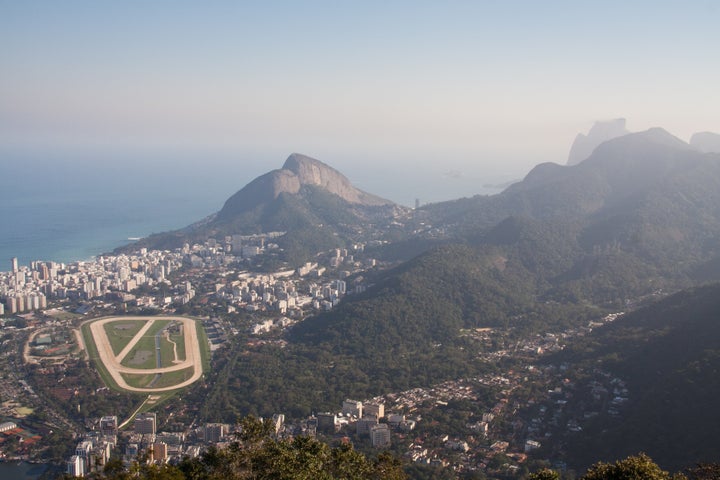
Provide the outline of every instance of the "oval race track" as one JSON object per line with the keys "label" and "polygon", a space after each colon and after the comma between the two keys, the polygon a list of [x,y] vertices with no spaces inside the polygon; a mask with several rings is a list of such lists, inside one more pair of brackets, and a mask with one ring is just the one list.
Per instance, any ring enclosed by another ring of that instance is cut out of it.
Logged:
{"label": "oval race track", "polygon": [[[89,326],[92,337],[98,352],[99,358],[116,384],[124,390],[147,393],[169,391],[187,386],[198,380],[202,375],[202,361],[195,321],[189,318],[168,316],[158,317],[110,317],[92,321]],[[183,333],[185,344],[185,360],[168,367],[145,369],[130,368],[122,365],[122,361],[152,325],[156,321],[169,320],[183,323]],[[145,388],[134,387],[127,384],[121,373],[139,375],[158,374],[178,371],[193,367],[193,373],[190,378],[175,385],[156,388],[151,387]],[[104,327],[108,323],[128,320],[138,320],[147,322],[128,343],[116,357]]]}

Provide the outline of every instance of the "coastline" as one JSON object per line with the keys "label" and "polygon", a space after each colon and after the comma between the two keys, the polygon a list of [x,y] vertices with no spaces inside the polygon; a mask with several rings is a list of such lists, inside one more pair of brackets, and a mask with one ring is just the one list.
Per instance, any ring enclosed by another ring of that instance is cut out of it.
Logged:
{"label": "coastline", "polygon": [[[211,175],[211,170],[198,172],[193,168],[194,175],[181,175],[191,164],[176,166],[171,170],[156,166],[140,178],[131,171],[112,172],[112,166],[82,165],[58,157],[58,164],[53,166],[55,176],[64,180],[53,191],[38,189],[22,182],[9,183],[0,193],[0,217],[9,227],[0,238],[0,271],[8,270],[10,259],[16,257],[21,265],[28,265],[33,261],[49,261],[60,263],[88,261],[152,234],[182,229],[217,212],[232,194],[253,178],[255,171],[261,172],[267,168],[251,162],[252,168],[243,170],[237,165],[238,172],[220,178]],[[472,196],[498,193],[498,189],[488,188],[489,182],[506,180],[505,175],[471,175],[456,177],[419,172],[403,191],[394,191],[376,180],[369,182],[359,170],[358,186],[374,194],[383,195],[400,204],[410,206],[418,196],[422,205]],[[30,160],[28,165],[24,162],[10,163],[12,176],[23,177],[33,165],[43,171],[51,168],[46,163]],[[113,175],[113,183],[107,183],[108,175]],[[412,193],[425,192],[426,198]],[[487,185],[481,187],[480,176]],[[198,184],[203,185],[210,188],[198,188]]]}

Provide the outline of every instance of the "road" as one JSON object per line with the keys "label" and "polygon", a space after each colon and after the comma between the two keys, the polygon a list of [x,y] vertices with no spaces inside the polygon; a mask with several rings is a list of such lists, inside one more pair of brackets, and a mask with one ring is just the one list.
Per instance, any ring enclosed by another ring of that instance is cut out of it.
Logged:
{"label": "road", "polygon": [[[198,380],[202,375],[202,362],[195,321],[189,318],[161,316],[163,317],[109,317],[95,321],[90,324],[90,330],[99,354],[100,359],[117,385],[124,390],[147,393],[169,391],[187,386]],[[182,323],[186,351],[185,360],[171,366],[151,369],[141,369],[126,367],[121,364],[122,359],[126,356],[154,322],[164,320],[170,320]],[[188,379],[176,385],[156,388],[142,388],[129,386],[120,373],[148,375],[173,372],[185,369],[193,366],[193,375]],[[116,321],[126,321],[129,320],[137,320],[148,322],[129,342],[119,355],[115,356],[104,328],[105,324]]]}

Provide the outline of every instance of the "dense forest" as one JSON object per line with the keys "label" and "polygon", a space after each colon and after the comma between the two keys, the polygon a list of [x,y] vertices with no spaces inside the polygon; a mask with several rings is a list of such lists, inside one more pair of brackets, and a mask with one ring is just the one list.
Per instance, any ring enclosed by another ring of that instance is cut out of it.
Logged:
{"label": "dense forest", "polygon": [[708,426],[720,425],[720,413],[716,407],[720,391],[720,285],[716,284],[684,291],[627,315],[619,321],[597,330],[591,335],[573,343],[561,354],[548,358],[547,362],[563,362],[575,369],[601,366],[626,381],[631,400],[623,407],[622,418],[613,420],[601,415],[580,434],[572,436],[568,444],[568,456],[585,465],[597,459],[618,458],[642,449],[671,469],[717,457],[716,430]]}

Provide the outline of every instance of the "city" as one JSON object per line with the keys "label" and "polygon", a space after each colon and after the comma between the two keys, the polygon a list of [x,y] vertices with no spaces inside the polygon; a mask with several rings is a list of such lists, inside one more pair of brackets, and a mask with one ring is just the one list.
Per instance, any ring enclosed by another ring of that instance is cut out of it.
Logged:
{"label": "city", "polygon": [[[209,445],[228,446],[237,435],[239,424],[203,423],[196,414],[197,406],[183,405],[160,394],[146,396],[126,419],[111,411],[92,419],[60,410],[54,400],[72,404],[72,398],[83,394],[70,373],[87,361],[79,326],[90,319],[119,314],[187,314],[202,320],[210,352],[220,351],[236,338],[245,337],[249,349],[268,344],[284,345],[283,333],[312,314],[332,309],[344,297],[366,290],[368,270],[381,268],[377,261],[363,255],[365,245],[319,253],[316,262],[277,272],[251,273],[252,258],[277,249],[274,233],[187,245],[173,251],[139,250],[137,254],[103,255],[92,261],[71,263],[33,262],[28,268],[11,259],[11,271],[0,274],[4,310],[3,323],[3,430],[1,448],[6,459],[59,460],[43,454],[43,437],[51,438],[52,427],[73,432],[64,450],[76,449],[65,460],[64,471],[79,477],[104,467],[113,455],[128,465],[139,458],[146,462],[165,463],[198,456]],[[578,387],[564,377],[565,366],[535,364],[544,354],[561,350],[568,339],[589,333],[593,328],[615,320],[622,314],[612,314],[585,327],[520,339],[500,330],[487,328],[463,331],[461,335],[486,348],[477,361],[507,366],[507,370],[384,395],[370,399],[345,401],[335,412],[318,412],[306,418],[288,418],[280,411],[271,418],[277,439],[303,435],[316,436],[331,444],[350,442],[369,452],[386,448],[410,462],[456,472],[487,472],[516,474],[532,462],[544,461],[543,439],[581,431],[583,422],[604,410],[615,416],[629,395],[621,380],[600,371],[591,372],[593,402],[578,411],[565,406]],[[31,378],[41,378],[42,397],[13,371],[19,360],[37,372]],[[39,429],[37,419],[29,423],[37,432],[23,425],[35,409],[43,411],[44,426]],[[446,426],[434,417],[448,414],[458,416]],[[13,439],[24,438],[18,445]]]}

